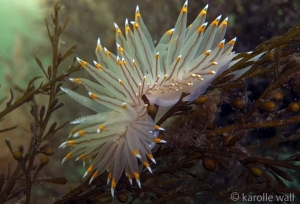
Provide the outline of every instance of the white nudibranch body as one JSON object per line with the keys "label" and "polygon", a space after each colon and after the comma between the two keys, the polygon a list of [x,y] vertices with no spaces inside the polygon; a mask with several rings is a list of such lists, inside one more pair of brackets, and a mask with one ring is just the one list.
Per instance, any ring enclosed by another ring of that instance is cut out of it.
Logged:
{"label": "white nudibranch body", "polygon": [[60,147],[73,146],[72,151],[64,158],[63,162],[71,158],[81,159],[85,163],[88,158],[92,160],[84,176],[91,175],[90,182],[104,171],[108,170],[108,183],[111,182],[111,192],[113,196],[115,188],[124,170],[130,182],[134,177],[141,188],[139,177],[138,158],[145,167],[152,173],[148,159],[155,163],[151,150],[153,143],[167,143],[164,140],[157,138],[158,132],[164,130],[156,125],[147,112],[147,106],[141,98],[144,94],[150,102],[162,106],[171,106],[177,103],[183,92],[191,94],[182,100],[192,101],[205,91],[215,77],[221,74],[228,66],[234,56],[231,52],[234,45],[235,39],[225,43],[224,37],[227,26],[227,18],[220,23],[221,15],[217,18],[206,28],[205,18],[208,6],[204,8],[190,26],[186,27],[187,11],[187,1],[181,11],[174,29],[167,31],[156,46],[154,44],[137,7],[134,21],[131,28],[126,18],[125,25],[125,37],[115,23],[118,56],[113,54],[101,45],[98,39],[96,50],[97,61],[94,66],[78,58],[78,62],[93,76],[98,83],[92,82],[86,79],[76,78],[69,79],[78,84],[84,85],[88,92],[89,97],[82,96],[66,88],[60,88],[68,95],[83,105],[95,111],[94,115],[79,118],[70,123],[77,124],[69,136],[74,138],[63,143]]}

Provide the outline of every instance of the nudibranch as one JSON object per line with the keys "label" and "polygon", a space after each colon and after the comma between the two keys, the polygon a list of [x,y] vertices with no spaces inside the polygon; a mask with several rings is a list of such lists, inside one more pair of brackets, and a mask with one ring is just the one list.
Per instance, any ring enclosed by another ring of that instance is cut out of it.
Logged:
{"label": "nudibranch", "polygon": [[83,96],[67,88],[60,88],[69,96],[83,105],[93,110],[96,114],[79,118],[70,123],[77,124],[69,134],[71,139],[61,144],[61,148],[72,146],[72,151],[65,156],[63,162],[71,158],[85,162],[89,159],[90,163],[84,176],[91,175],[90,182],[107,169],[108,173],[108,183],[111,182],[111,193],[113,197],[115,188],[124,170],[131,184],[133,177],[141,188],[138,160],[152,173],[148,159],[155,163],[151,150],[155,143],[167,143],[156,136],[164,129],[156,125],[147,112],[147,104],[142,100],[142,96],[146,96],[151,103],[161,106],[172,106],[177,102],[183,92],[190,94],[183,100],[192,101],[205,91],[214,78],[223,72],[228,66],[234,55],[231,51],[235,43],[235,39],[225,43],[224,37],[227,26],[228,17],[219,24],[221,16],[217,17],[208,27],[205,21],[208,5],[203,9],[191,25],[186,26],[187,14],[187,0],[181,11],[174,29],[168,30],[162,37],[156,47],[143,21],[138,7],[136,8],[135,19],[131,27],[126,18],[125,25],[125,36],[115,23],[116,33],[117,55],[113,54],[100,44],[99,38],[96,49],[97,62],[92,65],[87,62],[77,58],[78,62],[93,76],[97,83],[81,78],[70,78],[72,82],[84,85],[88,92],[89,97]]}

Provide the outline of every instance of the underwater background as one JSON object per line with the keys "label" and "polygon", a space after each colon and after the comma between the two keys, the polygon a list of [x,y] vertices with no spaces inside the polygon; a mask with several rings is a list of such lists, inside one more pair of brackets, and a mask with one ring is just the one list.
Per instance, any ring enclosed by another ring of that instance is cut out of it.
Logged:
{"label": "underwater background", "polygon": [[[258,194],[264,192],[275,194],[294,193],[299,202],[299,150],[300,146],[299,121],[299,102],[300,86],[299,51],[300,33],[299,28],[300,2],[295,0],[257,1],[219,0],[212,1],[202,0],[189,0],[188,25],[192,22],[204,6],[209,3],[207,22],[211,22],[218,16],[229,17],[226,40],[238,37],[233,51],[237,53],[252,51],[261,44],[256,53],[268,52],[265,56],[253,66],[255,70],[237,83],[227,84],[220,80],[206,92],[193,110],[186,104],[181,104],[167,118],[179,113],[165,124],[166,134],[161,136],[169,143],[165,145],[158,145],[155,151],[160,165],[152,167],[155,173],[153,177],[144,176],[142,189],[128,187],[125,179],[121,180],[120,192],[113,201],[105,185],[106,175],[102,175],[92,186],[85,185],[82,176],[86,170],[80,162],[67,161],[61,166],[61,161],[68,152],[57,148],[66,139],[73,126],[67,123],[75,118],[93,113],[59,92],[49,101],[52,85],[44,87],[42,91],[37,90],[49,82],[44,72],[53,76],[55,66],[57,76],[62,76],[55,84],[54,89],[61,83],[66,87],[71,87],[84,94],[83,87],[76,87],[67,80],[68,77],[90,77],[74,60],[75,55],[90,62],[96,58],[94,53],[97,37],[101,37],[101,43],[115,54],[115,29],[113,23],[116,22],[123,32],[125,19],[134,20],[135,5],[139,5],[140,11],[154,41],[158,41],[165,31],[173,27],[184,1],[148,0],[123,1],[111,0],[58,1],[58,23],[63,27],[65,19],[69,18],[67,25],[54,45],[50,42],[45,23],[45,18],[51,32],[55,29],[51,17],[55,12],[56,0],[29,0],[25,2],[20,0],[0,0],[1,10],[0,25],[1,29],[0,40],[0,170],[0,203],[130,203],[168,203],[231,202],[230,195],[234,188],[244,192]],[[284,36],[291,27],[295,29],[284,37],[269,41],[273,37]],[[64,59],[58,57],[59,53],[68,53]],[[248,59],[243,64],[239,64],[240,68],[246,67]],[[29,177],[36,179],[36,182],[27,182]],[[238,124],[242,120],[245,128]],[[30,199],[27,189],[31,188]],[[59,100],[54,104],[54,97]],[[208,160],[209,165],[202,162]],[[245,125],[250,123],[255,125],[249,126]]]}

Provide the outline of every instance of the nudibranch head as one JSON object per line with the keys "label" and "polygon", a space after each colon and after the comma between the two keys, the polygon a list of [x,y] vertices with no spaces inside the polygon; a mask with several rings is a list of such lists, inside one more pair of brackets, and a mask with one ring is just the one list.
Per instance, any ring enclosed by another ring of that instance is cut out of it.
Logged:
{"label": "nudibranch head", "polygon": [[208,27],[205,18],[208,5],[204,8],[190,26],[186,27],[187,11],[187,1],[181,11],[174,29],[169,30],[164,34],[159,43],[155,46],[143,21],[138,6],[135,15],[135,20],[130,26],[127,19],[125,23],[125,36],[116,24],[117,55],[115,55],[102,46],[98,38],[96,49],[97,62],[92,65],[87,62],[77,58],[82,67],[93,76],[97,83],[81,78],[70,78],[73,83],[84,85],[88,92],[89,97],[83,96],[67,88],[61,88],[65,93],[78,102],[96,112],[96,114],[79,118],[70,123],[77,124],[70,134],[70,139],[60,145],[61,149],[70,145],[73,149],[64,157],[63,162],[71,158],[85,162],[89,159],[90,163],[84,176],[90,175],[92,181],[100,174],[106,170],[108,171],[108,180],[111,184],[111,192],[114,196],[114,190],[124,170],[130,182],[134,177],[140,187],[138,160],[151,172],[149,160],[155,163],[151,150],[155,143],[167,143],[157,137],[162,128],[156,125],[147,112],[147,104],[142,100],[142,96],[146,96],[150,102],[162,106],[170,106],[176,103],[183,92],[191,94],[183,100],[191,101],[204,92],[214,78],[227,68],[233,57],[231,51],[235,42],[235,38],[225,44],[224,36],[227,25],[227,18],[220,23],[221,16],[215,19]]}
{"label": "nudibranch head", "polygon": [[106,170],[109,172],[107,183],[111,182],[111,192],[113,196],[116,185],[124,170],[131,184],[134,177],[139,187],[141,187],[139,176],[138,159],[143,163],[146,168],[152,173],[148,159],[155,163],[151,150],[153,143],[167,143],[164,140],[157,138],[157,134],[164,129],[154,124],[147,112],[147,104],[144,104],[140,99],[136,99],[138,104],[134,105],[124,102],[122,97],[114,93],[109,89],[114,86],[112,85],[107,89],[104,85],[96,84],[86,79],[71,79],[72,82],[83,84],[89,92],[89,98],[78,94],[67,88],[60,88],[67,94],[75,100],[79,102],[83,105],[97,112],[96,114],[79,118],[71,122],[71,124],[77,124],[70,133],[69,140],[61,144],[59,148],[64,148],[68,146],[73,147],[72,151],[68,153],[62,162],[72,158],[76,158],[76,160],[82,160],[85,166],[87,158],[91,161],[84,176],[91,175],[90,183],[100,174]]}

